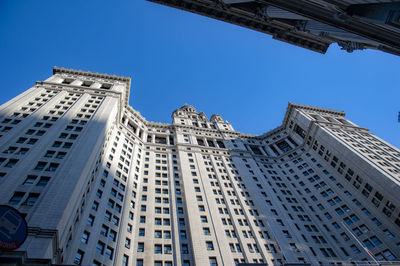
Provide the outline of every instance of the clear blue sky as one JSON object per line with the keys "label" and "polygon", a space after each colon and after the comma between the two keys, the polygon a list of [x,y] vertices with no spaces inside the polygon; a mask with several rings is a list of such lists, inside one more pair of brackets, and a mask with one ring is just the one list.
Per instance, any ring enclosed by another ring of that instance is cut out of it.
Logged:
{"label": "clear blue sky", "polygon": [[281,42],[273,40],[271,36],[201,16],[142,0],[113,1],[105,0],[66,1],[14,0],[0,0],[0,80],[1,88],[0,103],[6,102],[31,86],[51,75],[53,66],[72,68],[133,77],[130,104],[149,120],[160,122],[171,122],[171,112],[185,103],[191,104],[208,115],[219,113],[238,130],[245,133],[260,134],[279,126],[283,119],[288,102],[310,105],[345,111],[349,119],[361,126],[369,128],[375,134],[400,148],[400,125],[397,121],[397,115],[400,110],[400,57],[377,51],[359,51],[349,54],[335,46],[330,47],[327,54],[323,55]]}

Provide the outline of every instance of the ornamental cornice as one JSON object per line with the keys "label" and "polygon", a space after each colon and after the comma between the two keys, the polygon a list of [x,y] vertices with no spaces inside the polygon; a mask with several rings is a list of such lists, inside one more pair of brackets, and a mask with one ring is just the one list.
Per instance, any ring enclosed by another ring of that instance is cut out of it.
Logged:
{"label": "ornamental cornice", "polygon": [[120,81],[129,82],[129,86],[131,81],[131,77],[127,77],[115,75],[106,74],[102,73],[92,72],[80,70],[70,69],[59,67],[54,66],[53,69],[53,74],[64,73],[82,76],[92,77]]}
{"label": "ornamental cornice", "polygon": [[62,73],[81,76],[98,78],[111,80],[115,81],[119,81],[126,82],[127,84],[125,89],[125,93],[123,99],[122,97],[122,102],[123,102],[125,106],[129,106],[129,99],[131,83],[131,77],[127,77],[114,75],[105,74],[101,73],[93,72],[78,70],[70,69],[59,67],[54,66],[53,69],[53,75],[58,74],[64,74]]}
{"label": "ornamental cornice", "polygon": [[297,109],[303,110],[312,111],[320,113],[323,113],[335,115],[343,117],[345,117],[345,112],[341,111],[337,111],[325,108],[322,108],[304,105],[292,103],[290,102],[289,101],[287,109],[282,125],[282,127],[286,127],[286,126],[291,115],[294,110]]}

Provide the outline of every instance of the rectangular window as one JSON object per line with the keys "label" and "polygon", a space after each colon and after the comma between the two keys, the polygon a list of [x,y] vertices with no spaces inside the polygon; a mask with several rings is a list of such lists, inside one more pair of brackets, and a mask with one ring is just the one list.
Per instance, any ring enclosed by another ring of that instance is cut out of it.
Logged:
{"label": "rectangular window", "polygon": [[138,250],[136,251],[140,252],[144,252],[144,243],[143,242],[139,242],[138,245]]}
{"label": "rectangular window", "polygon": [[94,221],[95,217],[91,215],[89,215],[87,223],[89,226],[93,226]]}
{"label": "rectangular window", "polygon": [[34,169],[35,170],[37,170],[42,171],[45,167],[47,164],[47,162],[38,162],[38,163]]}
{"label": "rectangular window", "polygon": [[9,201],[9,204],[14,205],[18,204],[21,201],[25,194],[24,192],[15,192],[14,194]]}
{"label": "rectangular window", "polygon": [[96,248],[96,252],[102,255],[104,254],[105,244],[99,241],[97,244]]}
{"label": "rectangular window", "polygon": [[75,256],[74,260],[74,264],[81,265],[84,255],[84,252],[83,251],[78,249],[78,250]]}
{"label": "rectangular window", "polygon": [[33,206],[36,202],[40,195],[39,193],[29,193],[29,194],[23,205],[29,206]]}
{"label": "rectangular window", "polygon": [[52,172],[56,171],[59,165],[58,163],[50,163],[50,164],[46,170],[46,171],[50,171]]}
{"label": "rectangular window", "polygon": [[82,243],[87,244],[89,239],[90,233],[86,231],[84,231],[83,235],[82,233],[81,241]]}
{"label": "rectangular window", "polygon": [[214,250],[213,242],[211,241],[206,241],[206,244],[207,250]]}
{"label": "rectangular window", "polygon": [[34,183],[34,182],[37,178],[37,176],[33,175],[28,175],[23,184],[24,185],[30,185]]}
{"label": "rectangular window", "polygon": [[160,244],[155,244],[154,249],[155,254],[162,254],[162,245]]}
{"label": "rectangular window", "polygon": [[106,250],[105,251],[105,257],[111,260],[112,260],[113,256],[114,250],[113,248],[107,246]]}

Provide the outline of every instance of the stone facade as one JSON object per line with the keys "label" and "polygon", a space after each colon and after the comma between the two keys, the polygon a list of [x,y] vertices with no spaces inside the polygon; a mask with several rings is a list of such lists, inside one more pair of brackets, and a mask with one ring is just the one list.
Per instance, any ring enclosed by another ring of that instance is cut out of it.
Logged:
{"label": "stone facade", "polygon": [[362,266],[367,261],[396,261],[400,256],[400,193],[400,151],[363,128],[346,119],[344,112],[289,103],[282,125],[268,133],[258,136],[240,133],[219,115],[208,117],[188,104],[172,112],[172,124],[150,122],[129,105],[130,78],[55,67],[51,76],[0,107],[0,203],[12,205],[25,215],[30,229],[28,239],[21,248],[32,259],[48,259],[55,264],[110,265],[230,265],[241,263],[264,263],[270,265],[280,265],[284,263],[308,263],[318,265],[357,263]]}

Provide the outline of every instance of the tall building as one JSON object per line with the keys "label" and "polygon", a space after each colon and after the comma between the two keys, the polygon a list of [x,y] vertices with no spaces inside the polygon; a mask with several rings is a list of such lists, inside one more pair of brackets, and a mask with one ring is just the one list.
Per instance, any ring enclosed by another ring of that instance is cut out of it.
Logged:
{"label": "tall building", "polygon": [[347,265],[369,261],[394,261],[400,259],[400,151],[363,128],[346,119],[344,112],[289,103],[282,125],[260,137],[235,131],[231,124],[215,113],[209,120],[205,114],[186,104],[172,113],[172,124],[149,122],[129,105],[131,78],[55,67],[51,76],[0,107],[0,203],[13,206],[25,215],[29,228],[28,238],[18,252],[1,252],[0,257],[4,261],[20,254],[31,259],[45,259],[55,264],[110,265],[232,265],[240,263],[263,263],[267,265],[282,265],[286,263],[308,263],[312,265]]}
{"label": "tall building", "polygon": [[330,45],[335,43],[348,53],[355,50],[374,49],[400,56],[400,2],[396,0],[275,0],[148,0],[150,1],[177,8],[231,23],[267,34],[272,35],[274,39],[285,42],[321,53],[325,53]]}

